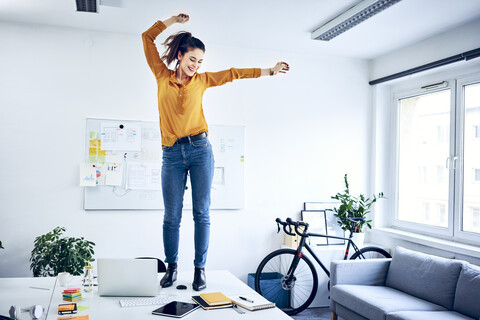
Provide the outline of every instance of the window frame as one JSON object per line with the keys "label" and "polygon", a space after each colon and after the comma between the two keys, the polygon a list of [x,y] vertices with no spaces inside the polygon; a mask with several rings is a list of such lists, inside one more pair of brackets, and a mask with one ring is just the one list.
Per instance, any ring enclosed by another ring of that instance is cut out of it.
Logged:
{"label": "window frame", "polygon": [[[455,173],[452,168],[451,164],[455,150],[455,138],[451,131],[455,124],[456,116],[455,104],[456,102],[456,79],[447,79],[447,86],[429,89],[421,88],[432,83],[420,80],[412,83],[406,88],[404,87],[399,89],[394,87],[392,88],[393,104],[393,126],[394,134],[392,135],[394,147],[394,153],[393,157],[394,165],[394,187],[395,193],[393,214],[390,220],[392,226],[401,229],[442,238],[453,239],[455,219],[453,214],[455,190],[451,186],[452,179],[455,179]],[[448,165],[448,181],[449,185],[448,196],[448,201],[447,228],[440,227],[405,221],[398,219],[399,201],[399,178],[400,122],[400,100],[422,95],[444,91],[450,89],[450,106],[451,104],[450,115],[449,156],[445,161]]]}
{"label": "window frame", "polygon": [[457,134],[456,145],[457,145],[456,154],[458,154],[458,167],[457,169],[458,173],[455,182],[456,189],[455,196],[455,206],[454,211],[460,213],[455,215],[454,227],[454,239],[457,239],[463,242],[474,243],[480,243],[480,235],[470,232],[462,231],[462,227],[464,204],[463,194],[464,190],[463,178],[466,174],[464,166],[465,136],[465,87],[469,85],[480,83],[480,75],[476,74],[459,78],[457,80],[457,84],[456,88],[457,96],[456,102],[457,106],[457,125],[461,134]]}

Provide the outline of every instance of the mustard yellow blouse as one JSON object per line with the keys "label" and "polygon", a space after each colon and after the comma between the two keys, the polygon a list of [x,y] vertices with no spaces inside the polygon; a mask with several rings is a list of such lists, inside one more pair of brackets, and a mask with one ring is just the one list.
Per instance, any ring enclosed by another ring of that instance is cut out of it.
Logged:
{"label": "mustard yellow blouse", "polygon": [[222,85],[235,79],[260,77],[261,73],[261,69],[257,68],[243,69],[232,68],[228,70],[213,72],[197,73],[192,77],[181,83],[175,78],[175,71],[168,69],[160,57],[154,41],[157,36],[166,29],[165,23],[158,21],[150,28],[142,34],[145,54],[148,64],[156,78],[158,90],[158,105],[160,121],[160,127],[162,139],[162,145],[167,146],[172,146],[178,138],[190,135],[194,135],[204,132],[208,132],[208,127],[203,113],[202,98],[206,88]]}

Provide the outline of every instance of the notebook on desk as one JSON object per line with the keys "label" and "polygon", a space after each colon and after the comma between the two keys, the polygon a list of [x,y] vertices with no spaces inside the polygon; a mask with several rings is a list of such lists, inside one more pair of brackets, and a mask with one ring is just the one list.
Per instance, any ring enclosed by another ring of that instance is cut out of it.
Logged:
{"label": "notebook on desk", "polygon": [[233,303],[237,305],[250,311],[262,310],[263,309],[273,308],[275,307],[275,303],[269,301],[263,297],[258,295],[244,295],[240,296],[234,296],[230,297]]}
{"label": "notebook on desk", "polygon": [[98,274],[98,292],[100,296],[117,296],[126,297],[153,296],[157,296],[159,286],[157,268],[157,261],[152,259],[113,259],[99,258],[97,262]]}

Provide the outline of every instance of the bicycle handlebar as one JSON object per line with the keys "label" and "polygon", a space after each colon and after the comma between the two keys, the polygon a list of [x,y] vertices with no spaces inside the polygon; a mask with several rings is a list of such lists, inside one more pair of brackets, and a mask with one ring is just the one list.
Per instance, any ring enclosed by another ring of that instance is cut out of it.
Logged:
{"label": "bicycle handlebar", "polygon": [[[299,235],[303,237],[307,236],[306,232],[309,226],[309,224],[301,221],[294,221],[290,218],[287,218],[285,222],[284,222],[279,218],[277,218],[276,221],[277,222],[278,232],[280,231],[280,223],[283,227],[283,229],[285,233],[291,236],[294,236]],[[292,230],[291,226],[294,226],[296,234],[291,232],[293,231]],[[303,226],[304,228],[301,232],[299,229],[300,226]],[[287,232],[287,228],[288,226],[289,230]]]}

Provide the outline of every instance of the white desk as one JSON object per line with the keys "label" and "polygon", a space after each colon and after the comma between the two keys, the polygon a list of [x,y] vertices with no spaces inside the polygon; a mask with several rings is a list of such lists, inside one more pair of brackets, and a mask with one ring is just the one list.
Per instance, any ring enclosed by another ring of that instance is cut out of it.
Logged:
{"label": "white desk", "polygon": [[[56,280],[56,278],[47,278],[0,278],[0,315],[8,316],[10,307],[13,305],[18,307],[18,309],[29,307],[38,304],[42,306],[46,312],[49,306]],[[19,314],[19,319],[30,319],[27,312]]]}
{"label": "white desk", "polygon": [[[55,278],[25,278],[25,282],[18,279],[0,279],[0,314],[8,315],[8,310],[11,304],[17,303],[22,307],[35,304],[45,303],[44,307],[51,306],[46,319],[53,320],[58,318],[57,309],[58,305],[66,302],[62,300],[62,292],[65,288],[55,283]],[[77,315],[89,315],[90,320],[123,319],[127,320],[138,319],[172,319],[150,314],[157,306],[148,306],[121,308],[118,300],[126,298],[116,297],[100,297],[95,286],[93,291],[89,293],[82,292],[82,300],[77,302],[78,306],[90,307],[89,309],[77,313]],[[183,318],[187,320],[246,319],[273,319],[277,320],[286,319],[293,319],[277,308],[273,308],[251,312],[243,309],[246,314],[239,314],[231,308],[208,310],[199,309]],[[214,292],[219,291],[228,296],[234,296],[252,294],[257,294],[256,292],[229,272],[224,270],[212,271],[207,271],[207,288],[201,292]],[[159,288],[159,295],[175,295],[174,300],[192,302],[191,296],[200,294],[190,288],[193,280],[193,271],[187,273],[183,272],[179,273],[177,282],[170,288]],[[6,289],[20,293],[27,291],[31,294],[43,294],[42,303],[39,297],[36,301],[33,296],[28,296],[24,293],[24,299],[10,299],[10,295]],[[74,277],[67,287],[81,287],[81,277]],[[51,290],[29,289],[29,286],[40,286],[42,285],[54,288],[53,295]],[[178,290],[174,287],[180,284],[187,285],[187,290]],[[159,274],[159,279],[164,275]],[[24,313],[24,319],[28,319]],[[52,299],[49,304],[50,295]]]}

